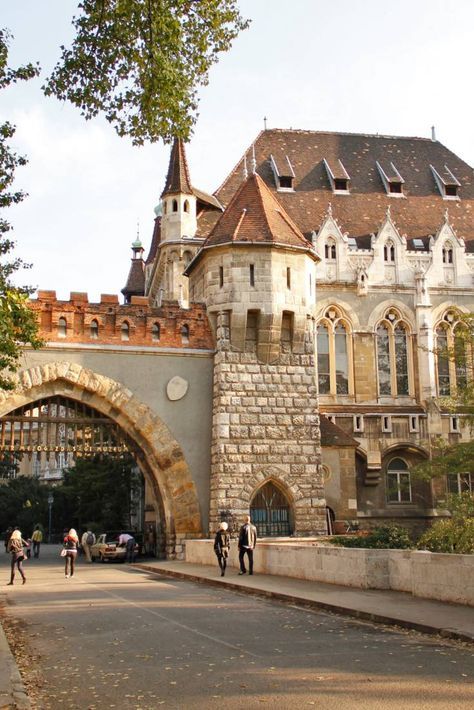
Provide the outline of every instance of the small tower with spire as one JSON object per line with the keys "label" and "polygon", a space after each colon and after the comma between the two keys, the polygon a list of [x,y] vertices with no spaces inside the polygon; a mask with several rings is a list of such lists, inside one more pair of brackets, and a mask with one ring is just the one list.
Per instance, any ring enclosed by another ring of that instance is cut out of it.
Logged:
{"label": "small tower with spire", "polygon": [[162,242],[181,240],[186,237],[193,238],[197,230],[196,207],[196,197],[193,191],[191,184],[185,150],[185,145],[182,139],[177,138],[174,142],[171,152],[165,187],[161,195],[162,205],[162,213],[161,236]]}
{"label": "small tower with spire", "polygon": [[126,284],[121,293],[124,295],[125,303],[130,303],[132,296],[143,296],[145,291],[145,264],[143,258],[144,249],[139,237],[138,230],[136,240],[132,244],[132,255],[131,264]]}

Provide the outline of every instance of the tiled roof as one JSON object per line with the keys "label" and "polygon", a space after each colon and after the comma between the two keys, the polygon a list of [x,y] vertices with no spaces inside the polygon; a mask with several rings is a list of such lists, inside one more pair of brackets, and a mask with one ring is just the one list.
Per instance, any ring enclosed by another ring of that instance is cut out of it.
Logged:
{"label": "tiled roof", "polygon": [[[355,238],[377,232],[385,218],[387,206],[391,206],[391,216],[400,232],[411,239],[435,234],[444,220],[444,211],[449,208],[449,220],[459,236],[467,240],[474,240],[474,176],[473,169],[439,142],[430,139],[274,129],[261,132],[254,143],[257,165],[257,171],[273,193],[277,193],[274,176],[270,162],[270,155],[279,163],[289,158],[294,169],[293,191],[278,192],[278,201],[307,238],[321,226],[330,202],[333,213],[342,230]],[[393,162],[405,181],[403,187],[404,197],[394,198],[387,195],[376,164],[378,160],[386,166]],[[460,183],[459,200],[444,201],[436,184],[430,165],[443,172],[446,165]],[[341,160],[350,177],[350,195],[333,194],[324,164],[325,158],[332,167]],[[228,205],[241,183],[244,155],[215,195],[224,206]],[[206,236],[215,223],[215,216],[208,213],[200,220],[199,235]]]}
{"label": "tiled roof", "polygon": [[161,241],[161,216],[158,216],[155,218],[152,239],[148,255],[145,262],[147,265],[153,262],[156,256],[157,251],[159,245]]}
{"label": "tiled roof", "polygon": [[165,187],[162,193],[162,197],[167,194],[179,194],[177,193],[193,194],[186,157],[184,142],[180,139],[175,139],[171,152],[167,177]]}
{"label": "tiled roof", "polygon": [[124,296],[129,297],[133,295],[144,295],[145,285],[145,280],[144,263],[142,259],[132,259],[131,265],[126,285],[121,291]]}
{"label": "tiled roof", "polygon": [[298,228],[284,210],[259,175],[253,174],[241,183],[226,210],[220,217],[203,246],[208,247],[231,242],[276,243],[300,248],[309,249],[309,244]]}
{"label": "tiled roof", "polygon": [[357,448],[359,444],[354,438],[349,435],[341,428],[329,420],[321,413],[320,418],[321,446],[325,447],[334,446],[345,446]]}

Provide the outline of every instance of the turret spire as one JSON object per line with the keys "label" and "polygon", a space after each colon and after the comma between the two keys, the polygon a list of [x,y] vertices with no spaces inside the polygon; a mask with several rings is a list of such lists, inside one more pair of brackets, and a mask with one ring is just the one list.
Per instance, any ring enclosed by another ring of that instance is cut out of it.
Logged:
{"label": "turret spire", "polygon": [[170,194],[193,194],[189,173],[185,150],[185,145],[182,139],[176,138],[172,146],[168,171],[165,187],[162,193],[161,197]]}

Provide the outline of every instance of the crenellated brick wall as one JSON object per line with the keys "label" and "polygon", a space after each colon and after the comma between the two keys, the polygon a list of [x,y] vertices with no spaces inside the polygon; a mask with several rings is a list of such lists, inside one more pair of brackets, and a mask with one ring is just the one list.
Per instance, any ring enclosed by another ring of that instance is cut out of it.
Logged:
{"label": "crenellated brick wall", "polygon": [[[38,315],[41,336],[48,342],[58,342],[102,345],[139,346],[196,349],[214,349],[214,344],[205,306],[195,303],[188,309],[181,308],[178,304],[168,303],[160,307],[151,307],[146,297],[133,296],[130,304],[119,304],[117,295],[102,294],[100,303],[90,303],[86,293],[72,291],[69,301],[57,300],[55,291],[39,290],[37,299],[30,300],[30,306]],[[67,328],[61,323],[59,319],[65,319]],[[128,325],[128,331],[124,332],[124,324]],[[97,327],[93,327],[95,320]]]}

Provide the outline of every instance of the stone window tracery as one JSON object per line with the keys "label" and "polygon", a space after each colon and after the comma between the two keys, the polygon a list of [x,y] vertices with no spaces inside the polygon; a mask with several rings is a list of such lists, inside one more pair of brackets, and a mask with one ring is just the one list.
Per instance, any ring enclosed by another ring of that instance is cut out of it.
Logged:
{"label": "stone window tracery", "polygon": [[325,244],[325,259],[331,261],[336,261],[337,257],[336,243],[333,238],[329,238]]}
{"label": "stone window tracery", "polygon": [[466,335],[466,331],[460,318],[460,314],[453,310],[448,310],[435,330],[436,340],[435,346],[436,354],[438,396],[448,396],[456,393],[457,388],[463,388],[472,377],[473,352],[472,343],[470,347]]}
{"label": "stone window tracery", "polygon": [[391,307],[385,314],[376,329],[378,388],[379,396],[408,396],[410,392],[410,368],[411,356],[408,325],[403,321],[399,312]]}
{"label": "stone window tracery", "polygon": [[395,261],[395,248],[394,243],[390,240],[385,243],[384,248],[384,262],[389,263],[394,263]]}
{"label": "stone window tracery", "polygon": [[406,462],[400,458],[394,458],[388,463],[386,476],[387,500],[390,503],[410,503],[412,499],[410,470]]}
{"label": "stone window tracery", "polygon": [[352,393],[352,385],[350,373],[351,353],[351,339],[350,326],[340,310],[333,305],[326,309],[322,319],[317,324],[317,350],[319,394],[344,395]]}
{"label": "stone window tracery", "polygon": [[453,256],[453,249],[452,245],[448,242],[446,242],[443,247],[442,254],[442,258],[443,264],[447,265],[451,265],[454,263]]}

